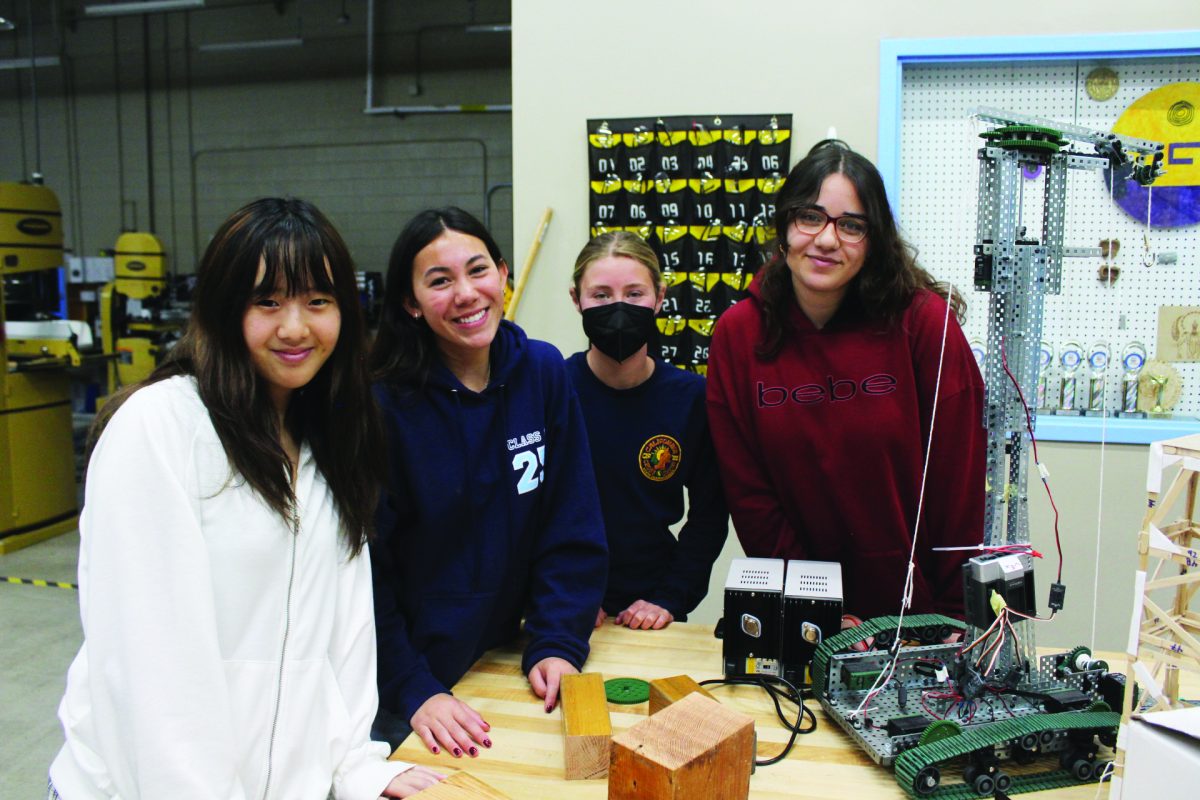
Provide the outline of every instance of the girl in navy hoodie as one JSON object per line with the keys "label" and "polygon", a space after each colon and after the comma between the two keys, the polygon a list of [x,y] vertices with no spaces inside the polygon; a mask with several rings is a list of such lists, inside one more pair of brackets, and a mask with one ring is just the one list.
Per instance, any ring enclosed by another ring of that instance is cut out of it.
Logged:
{"label": "girl in navy hoodie", "polygon": [[372,544],[381,702],[377,730],[395,746],[413,729],[432,752],[478,755],[477,745],[491,747],[488,722],[449,691],[485,650],[515,639],[523,621],[526,640],[521,668],[548,713],[555,706],[561,675],[578,672],[589,654],[588,639],[607,577],[607,548],[586,435],[577,398],[560,353],[550,344],[530,339],[515,325],[502,319],[507,266],[487,229],[468,213],[453,207],[419,213],[399,235],[390,257],[384,313],[370,361],[386,422],[390,478],[377,518],[379,539]]}
{"label": "girl in navy hoodie", "polygon": [[[687,616],[706,595],[713,563],[721,551],[728,532],[728,518],[705,408],[705,381],[701,376],[675,368],[648,354],[648,344],[656,327],[655,316],[663,304],[665,290],[656,254],[642,238],[625,230],[603,233],[586,244],[577,258],[570,293],[592,347],[569,358],[568,367],[584,411],[609,542],[610,570],[605,598],[596,618],[597,627],[610,615],[615,623],[636,629],[658,629]],[[688,503],[687,518],[676,539],[670,528],[684,517],[685,489]]]}

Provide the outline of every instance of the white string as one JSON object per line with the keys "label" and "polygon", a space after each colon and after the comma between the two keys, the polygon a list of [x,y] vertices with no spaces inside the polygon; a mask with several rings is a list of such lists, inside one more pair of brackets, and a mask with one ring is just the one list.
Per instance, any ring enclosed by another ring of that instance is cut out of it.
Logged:
{"label": "white string", "polygon": [[1153,266],[1156,259],[1151,259],[1150,242],[1149,236],[1151,231],[1151,219],[1152,201],[1153,185],[1147,186],[1147,205],[1146,228],[1144,235],[1144,247],[1142,259],[1143,265],[1147,267]]}
{"label": "white string", "polygon": [[[1101,540],[1104,500],[1104,484],[1107,426],[1108,413],[1106,404],[1102,407],[1099,470],[1097,521],[1096,530],[1093,593],[1090,648],[1094,653],[1096,649],[1096,631],[1098,611]],[[1116,168],[1109,168],[1110,204],[1113,200]],[[1115,257],[1113,257],[1114,265],[1110,265],[1109,277],[1111,289],[1112,272],[1115,267]],[[1121,305],[1118,303],[1113,306],[1120,309]],[[1106,385],[1104,394],[1108,394]]]}
{"label": "white string", "polygon": [[860,704],[849,716],[853,717],[859,715],[877,691],[890,680],[899,658],[901,634],[905,612],[911,605],[913,589],[913,577],[915,569],[915,555],[922,516],[932,441],[936,420],[950,313],[953,299],[954,286],[947,283],[948,289],[933,400],[930,422],[918,499],[918,504],[899,615],[892,646],[894,651],[887,669],[882,671]]}

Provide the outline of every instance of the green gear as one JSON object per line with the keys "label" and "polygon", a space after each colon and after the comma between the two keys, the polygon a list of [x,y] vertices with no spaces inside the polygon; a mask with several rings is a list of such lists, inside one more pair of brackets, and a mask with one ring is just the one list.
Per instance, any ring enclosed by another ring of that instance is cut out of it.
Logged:
{"label": "green gear", "polygon": [[958,736],[962,734],[962,728],[956,721],[943,719],[935,721],[925,728],[921,734],[918,741],[918,745],[924,745]]}
{"label": "green gear", "polygon": [[1108,703],[1103,700],[1096,700],[1087,707],[1086,711],[1092,712],[1096,711],[1101,712],[1111,712],[1112,710]]}
{"label": "green gear", "polygon": [[1092,654],[1089,648],[1081,645],[1074,648],[1068,652],[1063,665],[1072,672],[1078,672],[1083,671],[1080,660],[1080,656],[1086,656],[1090,658]]}
{"label": "green gear", "polygon": [[988,141],[991,145],[1005,149],[1032,151],[1058,152],[1066,142],[1059,131],[1045,127],[1029,125],[1009,125],[981,133],[980,137]]}
{"label": "green gear", "polygon": [[649,683],[643,680],[634,678],[614,678],[605,681],[605,691],[607,700],[615,704],[628,705],[636,704],[648,701],[650,687]]}

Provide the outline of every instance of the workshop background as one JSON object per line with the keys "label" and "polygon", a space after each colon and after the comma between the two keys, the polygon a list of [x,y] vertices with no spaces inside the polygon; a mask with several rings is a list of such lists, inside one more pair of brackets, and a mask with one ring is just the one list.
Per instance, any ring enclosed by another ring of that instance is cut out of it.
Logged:
{"label": "workshop background", "polygon": [[[519,311],[519,324],[569,354],[586,344],[566,291],[574,256],[588,235],[587,119],[708,114],[791,114],[793,162],[830,129],[869,157],[879,156],[880,40],[992,36],[1064,36],[1200,29],[1200,7],[1192,0],[1163,0],[1150,15],[1133,16],[1128,3],[1103,0],[970,7],[954,0],[865,0],[854,6],[774,0],[670,0],[591,3],[533,0],[209,0],[199,8],[97,17],[88,7],[121,5],[97,0],[0,0],[0,64],[0,181],[22,181],[38,172],[60,200],[66,255],[82,259],[113,250],[123,230],[151,232],[162,244],[168,271],[188,275],[216,223],[242,202],[266,194],[292,193],[317,202],[344,234],[361,271],[382,272],[399,226],[421,208],[454,203],[485,219],[515,269],[523,264],[546,208],[554,210]],[[37,796],[62,737],[55,712],[80,635],[74,582],[79,535],[73,531],[0,556],[0,574],[49,584],[0,583],[0,797]],[[1145,507],[1145,444],[1108,445],[1100,482],[1098,443],[1045,442],[1041,453],[1053,477],[1068,552],[1068,604],[1056,625],[1039,628],[1039,643],[1121,649],[1128,631],[1136,534]],[[742,552],[732,534],[713,572],[710,595],[691,620],[716,622],[728,561]],[[38,450],[17,454],[0,468],[36,482],[53,453]],[[100,285],[64,275],[65,292],[82,314],[99,301]],[[1049,510],[1043,496],[1030,490],[1035,546],[1047,550]],[[72,381],[72,404],[83,410],[99,391]],[[101,385],[113,378],[102,368],[78,373]],[[974,205],[974,182],[962,184],[960,206]],[[87,414],[73,416],[77,445]],[[79,279],[94,278],[81,260]]]}

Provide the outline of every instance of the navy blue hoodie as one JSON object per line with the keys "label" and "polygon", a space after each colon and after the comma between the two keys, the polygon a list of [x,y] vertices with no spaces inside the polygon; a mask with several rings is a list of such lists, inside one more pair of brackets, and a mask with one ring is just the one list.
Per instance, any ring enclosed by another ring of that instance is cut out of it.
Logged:
{"label": "navy blue hoodie", "polygon": [[375,390],[387,421],[390,480],[377,516],[379,537],[372,545],[381,706],[408,720],[431,695],[449,691],[485,650],[514,639],[524,615],[528,641],[522,663],[523,673],[545,657],[561,657],[580,669],[589,653],[588,639],[604,593],[608,567],[605,534],[579,402],[560,353],[549,343],[529,339],[516,325],[503,321],[491,347],[491,382],[480,394],[468,389],[438,360],[425,387],[417,389],[378,384]]}
{"label": "navy blue hoodie", "polygon": [[[603,608],[614,616],[639,599],[664,607],[680,622],[700,603],[708,592],[710,573],[728,535],[729,523],[715,452],[709,432],[703,378],[656,360],[654,373],[638,387],[616,390],[599,381],[588,364],[586,350],[569,357],[567,364],[585,417],[610,550],[610,570]],[[685,488],[688,500],[687,519],[676,539],[670,528],[683,518]],[[658,470],[651,457],[666,455],[667,467]]]}

